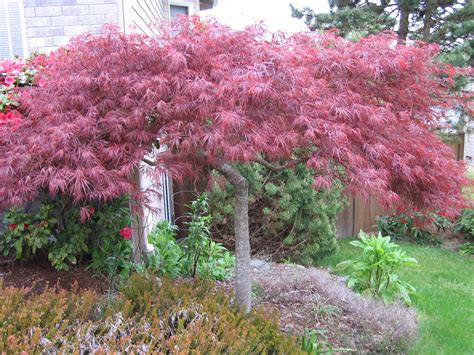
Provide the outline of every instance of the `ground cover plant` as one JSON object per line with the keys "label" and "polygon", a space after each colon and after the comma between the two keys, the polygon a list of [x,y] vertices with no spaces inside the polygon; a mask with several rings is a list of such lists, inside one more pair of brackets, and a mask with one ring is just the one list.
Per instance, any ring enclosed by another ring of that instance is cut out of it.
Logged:
{"label": "ground cover plant", "polygon": [[228,296],[209,283],[184,281],[177,283],[166,279],[158,280],[154,277],[133,274],[120,292],[111,299],[87,290],[58,291],[50,289],[39,295],[29,297],[26,290],[7,288],[0,293],[0,351],[10,353],[22,352],[33,353],[114,352],[133,353],[153,352],[168,353],[212,352],[247,353],[303,353],[296,338],[279,332],[276,318],[256,311],[246,316],[233,304]]}
{"label": "ground cover plant", "polygon": [[[474,272],[474,260],[458,253],[431,246],[425,246],[401,241],[400,245],[407,254],[415,258],[420,265],[416,268],[401,268],[400,277],[415,287],[418,295],[413,300],[412,307],[416,309],[420,320],[420,338],[409,351],[413,354],[471,354],[474,349],[474,342],[471,331],[474,327],[474,300],[471,296],[474,292],[474,284],[472,276]],[[339,262],[359,256],[360,250],[349,243],[354,239],[344,238],[339,241],[340,248],[338,252],[325,258],[320,262],[321,266],[334,268]]]}

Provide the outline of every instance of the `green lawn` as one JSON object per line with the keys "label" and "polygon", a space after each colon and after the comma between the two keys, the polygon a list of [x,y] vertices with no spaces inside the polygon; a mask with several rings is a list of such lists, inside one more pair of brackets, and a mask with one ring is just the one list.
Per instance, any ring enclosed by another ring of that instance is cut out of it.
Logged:
{"label": "green lawn", "polygon": [[[407,253],[417,259],[420,267],[402,270],[401,278],[415,286],[418,292],[418,297],[414,299],[413,306],[417,308],[420,320],[420,337],[410,354],[474,354],[474,259],[435,247],[426,247],[403,242],[399,244]],[[320,266],[333,267],[338,263],[355,255],[360,251],[348,243],[353,239],[347,238],[340,240],[340,251],[334,255],[327,257],[320,262]]]}

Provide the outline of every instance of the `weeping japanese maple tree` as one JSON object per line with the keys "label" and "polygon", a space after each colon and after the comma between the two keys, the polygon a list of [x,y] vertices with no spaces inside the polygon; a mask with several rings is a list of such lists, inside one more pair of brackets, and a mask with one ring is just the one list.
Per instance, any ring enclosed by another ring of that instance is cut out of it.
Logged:
{"label": "weeping japanese maple tree", "polygon": [[[463,167],[453,160],[452,153],[432,131],[444,109],[459,103],[448,93],[454,71],[438,66],[433,60],[437,48],[422,44],[407,46],[399,44],[394,35],[384,34],[350,42],[329,33],[321,35],[307,34],[285,35],[268,33],[258,26],[236,31],[213,21],[204,21],[194,17],[180,20],[178,35],[163,34],[155,38],[138,35],[126,35],[108,27],[101,36],[83,35],[73,40],[66,49],[56,55],[56,63],[43,72],[39,86],[29,91],[23,99],[25,118],[20,128],[2,133],[0,152],[0,189],[2,207],[17,205],[36,198],[42,190],[54,195],[69,196],[79,205],[91,200],[106,200],[127,193],[144,199],[133,183],[133,175],[143,159],[149,163],[148,174],[157,177],[166,168],[176,180],[186,177],[198,177],[210,167],[222,173],[235,188],[236,297],[247,312],[251,305],[248,211],[248,183],[235,165],[256,162],[276,171],[303,162],[316,173],[314,188],[329,187],[336,179],[342,181],[348,190],[377,195],[385,204],[444,210],[454,214],[462,204]],[[156,145],[167,145],[167,152],[154,154]]]}

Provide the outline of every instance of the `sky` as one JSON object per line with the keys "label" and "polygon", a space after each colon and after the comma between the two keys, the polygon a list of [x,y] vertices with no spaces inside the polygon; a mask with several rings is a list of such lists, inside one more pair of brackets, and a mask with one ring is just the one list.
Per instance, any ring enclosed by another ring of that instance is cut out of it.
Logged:
{"label": "sky", "polygon": [[307,6],[318,12],[329,12],[329,7],[326,0],[218,0],[217,6],[213,9],[201,13],[201,15],[210,16],[217,18],[222,22],[236,29],[240,29],[256,22],[263,20],[267,28],[272,31],[296,32],[301,31],[307,31],[307,27],[305,26],[303,21],[292,17],[289,5],[291,2],[296,8],[301,8]]}

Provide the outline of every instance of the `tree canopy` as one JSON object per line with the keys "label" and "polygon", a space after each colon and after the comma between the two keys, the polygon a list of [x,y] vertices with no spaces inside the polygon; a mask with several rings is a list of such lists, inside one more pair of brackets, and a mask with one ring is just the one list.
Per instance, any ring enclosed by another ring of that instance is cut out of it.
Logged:
{"label": "tree canopy", "polygon": [[21,128],[5,133],[2,139],[0,186],[3,206],[19,204],[36,197],[40,189],[73,197],[76,201],[111,198],[130,191],[133,187],[129,180],[130,173],[158,140],[169,147],[168,153],[157,156],[158,166],[168,167],[176,178],[185,175],[198,175],[203,165],[253,161],[262,157],[271,161],[303,159],[318,172],[314,187],[330,185],[333,179],[341,179],[349,187],[377,193],[387,202],[412,201],[425,206],[456,206],[459,199],[460,165],[452,161],[450,151],[427,128],[435,122],[441,108],[455,104],[449,94],[449,78],[440,78],[443,69],[431,61],[436,52],[434,47],[418,45],[408,47],[395,44],[393,35],[372,36],[357,42],[350,42],[331,34],[318,35],[301,34],[268,38],[261,28],[255,27],[235,32],[223,25],[194,19],[180,24],[183,28],[177,36],[171,37],[165,34],[155,39],[140,35],[125,35],[110,27],[102,36],[83,35],[73,40],[67,48],[56,54],[56,62],[42,73],[42,84],[30,90],[22,100],[27,117]]}
{"label": "tree canopy", "polygon": [[[259,25],[237,31],[213,21],[192,17],[181,19],[177,35],[171,36],[168,31],[155,38],[139,35],[126,35],[111,26],[100,36],[81,35],[54,56],[54,63],[42,70],[39,85],[24,93],[21,108],[26,116],[16,130],[1,130],[0,159],[0,191],[2,207],[17,205],[36,198],[40,192],[69,197],[79,204],[92,200],[107,200],[129,192],[140,197],[133,181],[133,173],[144,159],[152,164],[147,171],[152,177],[167,168],[175,179],[201,176],[206,167],[218,168],[236,187],[236,238],[237,269],[249,261],[247,201],[248,185],[232,164],[256,162],[273,169],[302,162],[315,171],[314,188],[329,187],[337,178],[349,189],[378,195],[385,204],[438,209],[454,214],[465,203],[460,189],[465,182],[463,165],[453,160],[453,154],[431,130],[444,110],[460,102],[449,93],[456,70],[432,60],[437,53],[437,47],[418,43],[411,46],[400,45],[393,34],[382,34],[351,42],[330,33],[318,35],[307,33],[290,36],[266,33]],[[248,288],[236,296],[248,309],[250,305],[250,281],[247,269],[236,280]],[[165,144],[169,149],[163,154],[154,154],[154,146]]]}

